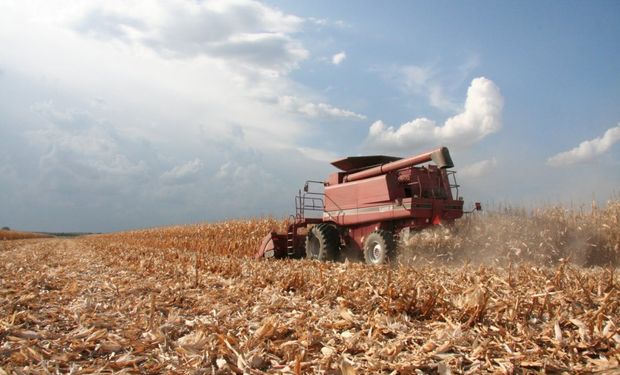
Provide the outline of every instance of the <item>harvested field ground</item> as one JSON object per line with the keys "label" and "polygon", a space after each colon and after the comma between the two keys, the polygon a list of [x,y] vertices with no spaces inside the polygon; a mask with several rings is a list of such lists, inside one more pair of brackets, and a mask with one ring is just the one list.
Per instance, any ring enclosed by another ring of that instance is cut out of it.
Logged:
{"label": "harvested field ground", "polygon": [[[491,252],[501,238],[484,219],[466,224],[458,235],[437,231],[428,233],[405,250],[428,258],[393,266],[371,267],[358,263],[322,263],[304,260],[257,261],[248,257],[266,230],[281,223],[267,219],[130,232],[69,239],[0,241],[0,373],[298,373],[352,374],[357,373],[516,373],[617,371],[620,358],[620,288],[616,266],[581,267],[564,259],[578,250],[560,248],[562,239],[573,238],[572,222],[566,220],[566,235],[559,236],[552,232],[539,236],[550,239],[536,251],[533,244],[540,239],[525,219],[519,224],[534,237],[499,248],[510,253]],[[589,236],[582,249],[596,248],[587,243],[603,247],[606,265],[613,259],[617,227]],[[489,262],[472,262],[473,232],[491,245],[479,248]],[[468,229],[470,234],[466,242],[461,236]]]}

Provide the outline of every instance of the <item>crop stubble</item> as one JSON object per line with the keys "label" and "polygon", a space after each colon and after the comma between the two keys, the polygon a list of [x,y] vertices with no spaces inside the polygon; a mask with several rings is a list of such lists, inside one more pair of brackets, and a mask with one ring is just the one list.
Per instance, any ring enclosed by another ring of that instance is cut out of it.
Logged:
{"label": "crop stubble", "polygon": [[[607,261],[617,261],[618,227],[609,225],[619,218],[618,205],[583,216],[547,210],[530,220],[511,213],[462,221],[457,234],[441,230],[418,234],[407,249],[416,261],[374,268],[358,263],[322,263],[307,261],[258,261],[248,258],[267,229],[283,224],[274,218],[156,229],[86,237],[74,240],[9,241],[13,244],[0,250],[0,365],[6,373],[32,372],[227,373],[460,373],[585,372],[617,369],[620,358],[620,301],[616,271]],[[585,259],[607,254],[602,266],[585,268],[570,261],[578,252],[569,240],[583,243],[582,251],[595,251]],[[586,233],[588,215],[599,215],[609,227]],[[501,220],[511,221],[521,243],[512,236],[494,232],[506,224]],[[537,221],[546,215],[555,219],[545,229]],[[474,259],[476,244],[486,261]]]}

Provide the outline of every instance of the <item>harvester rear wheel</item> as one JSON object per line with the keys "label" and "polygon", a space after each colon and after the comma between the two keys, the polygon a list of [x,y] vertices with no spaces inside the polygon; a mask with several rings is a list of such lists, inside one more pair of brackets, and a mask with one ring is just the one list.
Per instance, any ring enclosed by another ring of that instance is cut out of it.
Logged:
{"label": "harvester rear wheel", "polygon": [[364,258],[366,263],[376,265],[387,263],[390,257],[394,254],[396,246],[393,235],[390,231],[382,230],[377,230],[369,234],[364,243]]}
{"label": "harvester rear wheel", "polygon": [[306,257],[309,259],[316,259],[322,261],[328,261],[335,260],[338,256],[340,241],[340,237],[337,228],[331,224],[322,223],[314,226],[308,233],[306,240]]}

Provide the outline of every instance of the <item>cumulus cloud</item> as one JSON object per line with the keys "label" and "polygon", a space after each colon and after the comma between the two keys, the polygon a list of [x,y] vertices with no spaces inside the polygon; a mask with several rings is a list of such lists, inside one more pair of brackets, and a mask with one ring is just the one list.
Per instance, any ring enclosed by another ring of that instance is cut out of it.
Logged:
{"label": "cumulus cloud", "polygon": [[331,61],[333,65],[339,65],[345,60],[347,56],[345,52],[343,51],[340,52],[333,55]]}
{"label": "cumulus cloud", "polygon": [[74,22],[74,30],[102,39],[114,39],[151,48],[163,56],[176,58],[204,56],[226,60],[231,63],[283,73],[295,68],[300,61],[308,57],[308,51],[292,35],[300,29],[304,20],[296,16],[287,14],[254,1],[235,1],[231,2],[211,1],[190,1],[175,0],[171,1],[104,2],[91,9]]}
{"label": "cumulus cloud", "polygon": [[497,162],[496,158],[492,158],[490,159],[482,160],[466,166],[459,170],[459,175],[467,178],[472,177],[480,177],[487,174],[495,169]]}
{"label": "cumulus cloud", "polygon": [[373,123],[370,127],[366,143],[370,148],[385,149],[405,149],[425,145],[447,144],[452,145],[471,145],[500,130],[502,125],[503,98],[498,87],[490,80],[483,77],[472,79],[471,84],[468,89],[463,111],[455,116],[448,118],[442,126],[427,118],[418,118],[403,124],[396,128],[387,125],[380,120]]}
{"label": "cumulus cloud", "polygon": [[366,119],[366,116],[347,110],[335,107],[325,103],[314,103],[305,101],[299,97],[291,96],[279,96],[278,101],[279,105],[289,111],[299,113],[311,117],[326,117],[337,118]]}
{"label": "cumulus cloud", "polygon": [[554,167],[558,167],[591,161],[597,157],[609,151],[614,144],[620,141],[620,122],[618,125],[607,130],[603,135],[603,136],[581,142],[578,146],[568,151],[559,153],[551,157],[547,160],[547,164]]}

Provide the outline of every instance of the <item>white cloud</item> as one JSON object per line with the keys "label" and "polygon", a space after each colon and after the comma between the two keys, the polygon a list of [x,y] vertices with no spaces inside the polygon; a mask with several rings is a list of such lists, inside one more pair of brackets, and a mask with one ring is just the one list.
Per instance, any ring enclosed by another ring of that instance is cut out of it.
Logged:
{"label": "white cloud", "polygon": [[366,119],[366,116],[347,110],[338,108],[325,103],[317,103],[307,102],[295,96],[279,96],[278,101],[279,105],[289,111],[303,114],[310,117],[326,117],[339,118]]}
{"label": "white cloud", "polygon": [[620,140],[620,122],[618,125],[607,130],[602,137],[599,137],[581,142],[578,146],[568,151],[559,153],[551,157],[547,160],[547,164],[554,167],[563,166],[586,162],[590,161],[610,150],[612,146]]}
{"label": "white cloud", "polygon": [[32,144],[43,147],[43,154],[38,162],[49,172],[57,168],[63,169],[70,163],[82,170],[87,169],[97,178],[103,175],[130,176],[144,173],[147,167],[142,160],[132,161],[124,152],[119,144],[118,135],[114,128],[94,118],[92,114],[84,110],[62,109],[51,101],[35,104],[30,108],[45,120],[45,126],[24,133]]}
{"label": "white cloud", "polygon": [[410,65],[391,67],[382,73],[395,85],[405,93],[425,98],[431,106],[446,112],[458,112],[462,111],[462,106],[452,98],[452,93],[470,78],[474,69],[478,67],[479,63],[479,57],[475,55],[471,55],[464,63],[455,68],[446,69],[438,62],[421,65]]}
{"label": "white cloud", "polygon": [[497,165],[497,161],[495,157],[490,159],[482,160],[459,169],[459,175],[468,178],[476,177],[480,177],[489,173],[493,171]]}
{"label": "white cloud", "polygon": [[305,20],[319,27],[331,27],[343,29],[352,27],[349,24],[342,20],[333,20],[322,18],[309,17]]}
{"label": "white cloud", "polygon": [[308,57],[308,51],[304,49],[301,43],[293,38],[292,34],[300,30],[304,20],[296,16],[289,15],[254,1],[191,1],[173,0],[171,1],[139,1],[135,2],[107,1],[91,8],[73,22],[75,30],[104,40],[113,39],[152,48],[165,57],[190,58],[202,55],[225,60],[230,63],[247,67],[263,69],[278,73],[284,73],[295,68],[300,61]]}
{"label": "white cloud", "polygon": [[343,51],[340,52],[333,55],[331,61],[333,65],[339,65],[345,60],[347,56],[345,52]]}
{"label": "white cloud", "polygon": [[496,132],[502,128],[503,98],[498,87],[490,79],[480,77],[472,80],[467,92],[464,109],[461,113],[447,119],[443,125],[438,125],[435,121],[425,118],[418,118],[403,124],[396,128],[387,125],[380,120],[373,123],[370,127],[366,143],[370,148],[387,149],[405,149],[423,145],[430,146],[439,144],[456,145],[471,145]]}
{"label": "white cloud", "polygon": [[162,174],[161,178],[165,180],[179,182],[186,181],[190,178],[198,173],[204,166],[204,164],[200,158],[196,158],[183,164],[178,165],[167,171]]}
{"label": "white cloud", "polygon": [[245,164],[234,161],[229,161],[221,165],[216,174],[216,178],[220,181],[223,186],[229,186],[231,190],[233,186],[235,189],[252,187],[254,188],[258,186],[262,189],[271,190],[276,180],[272,174],[262,166],[255,163],[251,163]]}
{"label": "white cloud", "polygon": [[431,78],[434,74],[433,70],[428,67],[411,65],[400,68],[404,79],[403,81],[406,87],[412,90],[416,90],[421,87],[426,85]]}
{"label": "white cloud", "polygon": [[[199,127],[207,127],[212,138],[224,132],[233,124],[242,127],[248,143],[259,141],[260,147],[291,145],[302,134],[305,122],[276,104],[281,93],[309,92],[286,75],[300,62],[299,56],[286,55],[292,50],[284,39],[300,44],[294,37],[304,20],[252,1],[216,2],[163,1],[159,2],[128,2],[112,1],[80,3],[68,1],[54,4],[45,1],[0,4],[0,47],[7,52],[0,55],[0,63],[5,71],[18,72],[38,83],[43,76],[59,88],[49,99],[59,95],[81,97],[90,103],[95,97],[105,103],[98,115],[105,115],[121,134],[135,133],[144,134],[151,140],[183,142],[185,136],[195,137]],[[328,103],[313,111],[338,114]],[[251,49],[233,51],[241,44],[254,44]],[[79,108],[85,104],[70,103],[70,107]]]}
{"label": "white cloud", "polygon": [[[218,2],[190,1],[132,2],[116,1],[80,2],[62,1],[0,2],[0,94],[5,99],[0,102],[0,161],[10,160],[11,164],[2,176],[3,196],[26,203],[19,210],[20,219],[33,229],[82,230],[109,230],[182,221],[208,220],[262,213],[280,215],[291,205],[285,192],[295,190],[311,172],[322,177],[323,164],[304,156],[297,148],[307,140],[309,118],[354,118],[362,116],[319,101],[304,103],[296,101],[292,109],[281,106],[278,99],[285,93],[295,98],[315,96],[311,89],[295,82],[288,74],[304,59],[305,49],[296,36],[304,20],[253,1]],[[323,137],[324,128],[312,127],[312,136]],[[8,210],[0,210],[0,221],[8,217]],[[234,195],[222,186],[235,190]]]}
{"label": "white cloud", "polygon": [[450,111],[457,111],[462,108],[446,96],[442,85],[438,79],[436,78],[437,74],[434,67],[430,66],[422,66],[410,65],[399,68],[397,74],[399,84],[403,85],[406,92],[412,94],[425,96],[433,107],[443,110]]}
{"label": "white cloud", "polygon": [[301,154],[309,159],[319,161],[325,163],[330,163],[335,160],[339,159],[339,154],[332,152],[320,149],[308,147],[298,147],[297,149]]}

